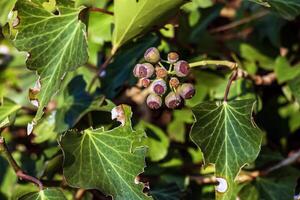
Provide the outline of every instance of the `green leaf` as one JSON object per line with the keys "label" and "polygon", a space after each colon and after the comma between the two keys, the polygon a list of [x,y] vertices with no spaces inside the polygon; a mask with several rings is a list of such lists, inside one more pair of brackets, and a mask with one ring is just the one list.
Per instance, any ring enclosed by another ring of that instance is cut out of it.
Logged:
{"label": "green leaf", "polygon": [[56,8],[60,14],[55,14],[45,9],[43,5],[46,1],[33,1],[23,0],[17,2],[16,7],[20,23],[17,27],[18,34],[14,42],[16,47],[20,50],[27,51],[30,55],[27,61],[27,67],[38,72],[40,84],[31,91],[32,100],[38,102],[38,110],[33,122],[35,123],[40,119],[43,114],[43,110],[51,99],[56,93],[59,90],[61,81],[67,72],[74,70],[79,66],[86,63],[88,57],[85,30],[85,25],[77,19],[82,8],[74,8],[73,2],[68,2],[61,0],[56,1]]}
{"label": "green leaf", "polygon": [[126,82],[132,85],[136,82],[136,78],[133,77],[132,71],[136,63],[140,60],[144,53],[149,47],[157,45],[159,41],[157,37],[152,35],[142,38],[131,44],[125,45],[124,48],[120,49],[116,55],[114,60],[107,68],[106,74],[101,80],[101,91],[106,97],[110,99],[115,97],[122,88],[125,82]]}
{"label": "green leaf", "polygon": [[121,118],[125,120],[124,126],[120,126],[106,132],[103,128],[92,130],[94,129],[88,129],[80,133],[73,131],[68,132],[61,138],[61,146],[64,153],[64,174],[67,181],[71,186],[87,189],[98,189],[117,200],[132,199],[153,199],[147,196],[142,192],[144,186],[135,183],[135,178],[142,172],[145,165],[145,159],[146,149],[141,146],[141,138],[145,136],[144,132],[136,132],[132,130],[130,119],[132,114],[129,106],[122,105],[117,107]]}
{"label": "green leaf", "polygon": [[241,55],[247,62],[248,60],[248,66],[250,63],[257,67],[260,67],[267,70],[273,70],[274,66],[274,62],[273,59],[263,54],[257,49],[256,49],[252,46],[244,43],[240,45],[240,49]]}
{"label": "green leaf", "polygon": [[14,7],[15,4],[17,0],[1,0],[0,3],[1,12],[0,13],[0,26],[1,26],[5,25],[8,20],[9,16],[8,18],[10,12],[11,12]]}
{"label": "green leaf", "polygon": [[25,195],[18,199],[21,200],[67,200],[63,193],[58,189],[47,189],[37,192],[33,192]]}
{"label": "green leaf", "polygon": [[13,115],[17,112],[16,111],[20,109],[21,107],[21,106],[6,98],[2,101],[4,102],[0,102],[0,128],[1,128],[10,124],[12,120]]}
{"label": "green leaf", "polygon": [[161,160],[166,157],[170,143],[169,139],[166,135],[163,130],[162,130],[158,127],[150,123],[145,122],[141,121],[136,128],[137,130],[141,130],[146,132],[148,137],[145,139],[145,143],[148,148],[147,152],[149,157],[150,157],[151,161],[157,161]]}
{"label": "green leaf", "polygon": [[175,110],[173,113],[173,120],[172,122],[168,124],[167,131],[168,133],[170,138],[175,141],[178,142],[184,143],[185,142],[186,124],[191,124],[194,122],[193,115],[192,111],[189,109],[183,109],[181,110]]}
{"label": "green leaf", "polygon": [[173,183],[166,185],[157,186],[156,185],[154,189],[150,191],[150,193],[153,197],[156,200],[180,200],[182,195],[181,192],[181,190],[177,184]]}
{"label": "green leaf", "polygon": [[286,58],[282,57],[278,57],[275,62],[275,71],[278,83],[280,84],[287,81],[291,80],[296,77],[296,76],[300,74],[300,65],[299,65],[292,67],[290,65]]}
{"label": "green leaf", "polygon": [[216,192],[217,199],[235,199],[235,192],[236,190],[234,181],[241,168],[246,164],[254,161],[258,155],[262,139],[262,134],[260,130],[253,121],[251,116],[254,105],[255,105],[253,100],[237,100],[229,102],[208,102],[202,103],[193,108],[196,121],[191,132],[191,140],[202,150],[206,164],[215,164],[215,169],[216,177],[224,179],[227,183],[227,190],[224,192]]}
{"label": "green leaf", "polygon": [[292,80],[288,82],[288,84],[292,92],[292,93],[295,97],[299,104],[300,104],[300,75],[298,76]]}
{"label": "green leaf", "polygon": [[292,20],[300,14],[300,4],[299,0],[263,0],[265,1],[259,0],[251,0],[253,1],[260,4],[270,8],[281,15],[284,18],[288,20]]}
{"label": "green leaf", "polygon": [[103,96],[90,95],[86,90],[86,83],[83,78],[83,76],[75,76],[69,83],[67,87],[64,91],[63,100],[63,104],[58,108],[55,119],[56,122],[55,127],[55,131],[62,132],[66,131],[71,128],[86,114],[91,111],[96,110],[100,111],[104,109],[100,105],[105,101]]}
{"label": "green leaf", "polygon": [[286,167],[281,169],[277,170],[270,174],[266,177],[258,177],[255,182],[255,184],[258,189],[260,194],[260,198],[258,199],[271,200],[292,199],[293,199],[295,193],[295,189],[297,185],[297,180],[300,174],[299,171],[291,167]]}
{"label": "green leaf", "polygon": [[178,9],[187,1],[183,0],[162,0],[153,2],[152,0],[126,0],[128,1],[120,0],[116,0],[114,3],[114,18],[115,26],[113,34],[113,53],[121,46],[127,42],[134,38],[140,34],[148,32],[152,28],[156,25],[159,25],[171,16],[175,14]]}

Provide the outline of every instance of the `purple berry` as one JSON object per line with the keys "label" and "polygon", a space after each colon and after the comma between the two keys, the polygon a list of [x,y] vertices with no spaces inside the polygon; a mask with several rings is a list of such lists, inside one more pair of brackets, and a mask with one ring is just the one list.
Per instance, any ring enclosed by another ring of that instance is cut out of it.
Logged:
{"label": "purple berry", "polygon": [[156,94],[158,95],[162,95],[166,92],[167,88],[166,83],[165,81],[161,79],[156,79],[158,80],[154,80],[151,86],[152,91]]}
{"label": "purple berry", "polygon": [[152,64],[148,63],[145,63],[141,64],[137,64],[134,68],[133,73],[135,77],[140,78],[148,78],[152,76],[154,72],[154,68]]}
{"label": "purple berry", "polygon": [[158,63],[160,60],[160,54],[157,48],[153,47],[150,47],[152,48],[147,49],[144,55],[144,59],[148,62],[153,63]]}
{"label": "purple berry", "polygon": [[178,91],[180,95],[183,99],[191,99],[195,94],[195,89],[193,85],[189,83],[185,83],[183,84],[179,87]]}
{"label": "purple berry", "polygon": [[179,60],[181,61],[176,62],[174,68],[175,72],[178,77],[184,77],[188,75],[190,66],[189,67],[189,63],[183,60]]}
{"label": "purple berry", "polygon": [[160,108],[162,104],[162,100],[161,97],[155,94],[150,94],[147,98],[146,102],[147,102],[148,107],[152,109],[156,109]]}
{"label": "purple berry", "polygon": [[179,95],[174,92],[171,92],[166,96],[165,101],[165,105],[169,108],[174,109],[178,107],[181,103],[181,99]]}

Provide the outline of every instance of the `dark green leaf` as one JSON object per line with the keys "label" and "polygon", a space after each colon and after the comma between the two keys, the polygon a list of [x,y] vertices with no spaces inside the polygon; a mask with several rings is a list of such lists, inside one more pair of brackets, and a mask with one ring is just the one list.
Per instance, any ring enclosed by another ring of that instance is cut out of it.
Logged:
{"label": "dark green leaf", "polygon": [[15,42],[16,47],[20,50],[29,52],[30,55],[27,61],[27,67],[32,70],[36,70],[40,77],[39,79],[41,86],[38,84],[31,96],[38,104],[38,110],[33,122],[37,122],[43,114],[43,110],[47,105],[50,100],[56,93],[59,89],[61,81],[64,77],[66,73],[75,69],[86,62],[88,57],[87,54],[86,38],[85,33],[85,25],[78,20],[78,16],[82,8],[74,8],[73,2],[68,2],[61,0],[56,0],[57,8],[59,14],[55,14],[45,9],[44,5],[45,1],[33,1],[23,0],[17,2],[16,7],[20,23],[16,28],[18,32]]}
{"label": "dark green leaf", "polygon": [[300,4],[299,0],[251,0],[268,7],[269,7],[273,10],[278,13],[284,18],[290,20],[292,20],[300,14]]}
{"label": "dark green leaf", "polygon": [[221,178],[227,182],[228,187],[225,192],[216,192],[217,199],[231,199],[236,198],[233,196],[235,189],[235,185],[234,181],[241,168],[246,164],[254,161],[258,155],[262,138],[262,134],[259,128],[255,124],[252,119],[252,113],[254,105],[255,105],[253,100],[237,100],[229,102],[212,102],[202,103],[193,108],[196,121],[192,129],[191,138],[196,145],[202,150],[206,164],[215,164],[216,176],[217,178]]}
{"label": "dark green leaf", "polygon": [[55,127],[55,131],[59,132],[63,132],[71,128],[86,114],[91,111],[96,110],[104,110],[101,106],[104,100],[103,96],[90,95],[86,90],[86,83],[83,78],[83,76],[75,76],[69,83],[67,87],[64,91],[64,96],[62,101],[62,105],[58,108],[55,119],[56,122]]}
{"label": "dark green leaf", "polygon": [[292,92],[299,104],[300,104],[300,76],[298,76],[292,80],[288,82],[288,84]]}
{"label": "dark green leaf", "polygon": [[143,188],[142,184],[135,183],[136,178],[143,170],[145,163],[145,148],[140,146],[141,144],[141,138],[144,137],[144,132],[136,132],[132,130],[130,119],[132,114],[129,106],[122,105],[118,107],[120,116],[125,120],[124,126],[120,126],[109,131],[105,131],[103,128],[92,130],[94,129],[88,129],[80,133],[73,131],[69,132],[62,138],[61,143],[62,149],[64,153],[64,174],[67,181],[71,186],[89,189],[98,189],[117,200],[132,199],[153,199],[142,192]]}

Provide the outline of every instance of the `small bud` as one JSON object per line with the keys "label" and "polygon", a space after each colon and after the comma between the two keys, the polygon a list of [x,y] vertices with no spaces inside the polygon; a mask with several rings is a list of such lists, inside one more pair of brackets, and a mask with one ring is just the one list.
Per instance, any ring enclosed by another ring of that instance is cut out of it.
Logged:
{"label": "small bud", "polygon": [[188,75],[189,71],[189,63],[185,61],[181,60],[182,61],[178,61],[177,64],[176,62],[174,67],[176,75],[179,77],[184,77]]}
{"label": "small bud", "polygon": [[161,97],[155,94],[150,94],[147,98],[146,102],[147,102],[148,107],[152,109],[156,109],[160,108],[162,104],[162,100]]}
{"label": "small bud", "polygon": [[151,86],[152,91],[156,94],[159,95],[163,95],[166,91],[167,90],[166,83],[165,81],[161,79],[156,79],[158,80],[154,80]]}
{"label": "small bud", "polygon": [[152,76],[154,72],[154,68],[152,64],[148,63],[145,63],[141,64],[137,64],[134,68],[133,73],[135,77],[140,78],[148,78]]}
{"label": "small bud", "polygon": [[174,63],[178,61],[179,57],[179,55],[175,52],[170,52],[168,55],[168,60],[170,63]]}
{"label": "small bud", "polygon": [[174,92],[171,92],[166,96],[165,101],[165,105],[169,108],[174,109],[180,105],[181,101],[181,99],[179,95]]}
{"label": "small bud", "polygon": [[163,78],[166,77],[168,73],[166,69],[162,67],[157,67],[155,68],[156,72],[156,76],[159,78]]}
{"label": "small bud", "polygon": [[183,99],[189,99],[193,97],[195,93],[195,89],[193,85],[189,83],[185,83],[183,84],[179,87],[178,91],[180,95]]}
{"label": "small bud", "polygon": [[177,88],[178,87],[180,83],[178,79],[176,77],[172,77],[169,82],[170,86],[174,88]]}
{"label": "small bud", "polygon": [[151,81],[150,79],[146,78],[142,78],[141,80],[142,86],[146,88],[150,85]]}
{"label": "small bud", "polygon": [[153,47],[152,47],[148,49],[147,49],[144,55],[144,57],[146,61],[151,63],[155,63],[159,62],[160,58],[160,54],[157,48]]}

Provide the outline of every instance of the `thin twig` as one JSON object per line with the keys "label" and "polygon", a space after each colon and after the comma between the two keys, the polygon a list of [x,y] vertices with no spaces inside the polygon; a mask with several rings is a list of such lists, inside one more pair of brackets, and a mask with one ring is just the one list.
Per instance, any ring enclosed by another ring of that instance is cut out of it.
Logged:
{"label": "thin twig", "polygon": [[43,185],[40,180],[39,180],[36,178],[25,173],[19,166],[14,159],[9,151],[7,146],[3,137],[0,137],[0,154],[1,152],[14,170],[17,176],[22,180],[23,180],[34,183],[35,184],[39,187],[40,190],[43,190]]}
{"label": "thin twig", "polygon": [[94,84],[97,79],[106,68],[108,66],[114,55],[115,54],[111,54],[100,67],[96,74],[93,78],[88,88],[88,91],[92,91],[91,90]]}
{"label": "thin twig", "polygon": [[232,84],[235,79],[236,81],[237,75],[238,75],[237,70],[234,70],[230,78],[226,87],[226,89],[224,95],[224,102],[227,102],[228,95]]}
{"label": "thin twig", "polygon": [[218,27],[211,30],[210,31],[211,33],[215,33],[225,31],[236,27],[250,22],[252,21],[260,18],[267,15],[270,12],[266,10],[262,10],[264,11],[257,12],[257,13],[253,15],[231,23],[227,24],[223,26]]}
{"label": "thin twig", "polygon": [[[292,154],[290,157],[286,158],[277,164],[271,167],[264,170],[258,171],[258,170],[250,172],[241,171],[243,172],[239,174],[236,180],[238,181],[236,182],[242,183],[254,180],[255,179],[260,176],[266,176],[270,173],[276,170],[292,164],[296,162],[300,157],[300,148],[299,150]],[[190,176],[191,180],[193,180],[197,182],[197,183],[201,185],[204,184],[217,184],[217,181],[215,176]]]}
{"label": "thin twig", "polygon": [[110,11],[100,8],[97,8],[93,7],[89,9],[89,11],[98,12],[99,12],[110,15],[114,15],[114,13]]}
{"label": "thin twig", "polygon": [[263,171],[262,174],[269,174],[269,173],[274,171],[278,169],[289,165],[297,161],[300,157],[300,149],[294,153],[289,157],[283,160],[277,164],[271,167],[266,170]]}

